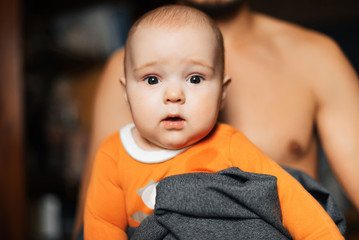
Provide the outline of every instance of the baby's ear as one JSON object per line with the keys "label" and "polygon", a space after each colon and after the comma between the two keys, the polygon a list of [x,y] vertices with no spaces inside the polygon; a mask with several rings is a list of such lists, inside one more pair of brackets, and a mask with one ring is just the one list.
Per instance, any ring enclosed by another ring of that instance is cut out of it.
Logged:
{"label": "baby's ear", "polygon": [[225,75],[223,79],[222,86],[222,95],[221,108],[223,108],[225,99],[227,94],[227,90],[229,85],[231,81],[231,77],[229,75]]}
{"label": "baby's ear", "polygon": [[126,89],[126,81],[125,77],[120,77],[120,80],[119,80],[122,87],[124,91],[124,97],[126,102],[128,103],[128,99]]}
{"label": "baby's ear", "polygon": [[120,77],[120,79],[119,80],[121,85],[125,88],[126,86],[126,81],[125,77]]}

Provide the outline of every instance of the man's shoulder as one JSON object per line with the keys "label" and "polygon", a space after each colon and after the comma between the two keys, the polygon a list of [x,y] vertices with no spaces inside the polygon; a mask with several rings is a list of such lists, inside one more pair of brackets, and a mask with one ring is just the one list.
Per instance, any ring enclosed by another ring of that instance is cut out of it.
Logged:
{"label": "man's shoulder", "polygon": [[125,52],[124,48],[120,48],[111,55],[108,62],[107,63],[108,66],[116,66],[116,68],[117,70],[119,66],[121,66],[123,67],[119,69],[122,76],[123,74],[123,68],[124,62]]}
{"label": "man's shoulder", "polygon": [[[255,14],[256,21],[258,22],[258,27],[260,31],[262,31],[265,37],[279,48],[283,50],[290,50],[290,52],[304,55],[310,50],[312,57],[325,55],[329,51],[337,51],[338,47],[337,43],[330,37],[324,34],[314,30],[283,20],[269,16],[261,14]],[[305,58],[308,59],[308,56]]]}
{"label": "man's shoulder", "polygon": [[263,41],[273,49],[275,48],[276,56],[281,61],[283,69],[287,69],[287,72],[296,73],[296,76],[301,76],[301,79],[308,79],[307,84],[312,85],[315,81],[312,79],[319,79],[321,84],[328,79],[327,75],[331,75],[340,73],[344,75],[349,67],[348,61],[339,46],[331,37],[317,31],[292,23],[261,14],[256,14],[257,21],[259,21],[259,30],[264,31]]}

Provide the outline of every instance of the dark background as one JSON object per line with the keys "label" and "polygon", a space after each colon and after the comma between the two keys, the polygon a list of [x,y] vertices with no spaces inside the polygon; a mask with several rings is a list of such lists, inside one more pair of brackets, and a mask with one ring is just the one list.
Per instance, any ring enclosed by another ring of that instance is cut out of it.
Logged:
{"label": "dark background", "polygon": [[[124,43],[126,34],[133,20],[148,10],[169,1],[140,1],[52,0],[1,0],[2,13],[10,14],[1,18],[0,31],[9,30],[6,24],[14,22],[16,45],[16,55],[18,69],[13,71],[18,81],[13,96],[21,102],[16,104],[9,97],[1,98],[0,113],[4,112],[1,107],[6,105],[18,110],[21,121],[15,125],[22,129],[18,135],[21,143],[9,151],[20,153],[13,158],[19,163],[16,173],[18,181],[9,179],[8,186],[15,186],[22,201],[5,202],[0,208],[0,239],[37,239],[52,240],[69,239],[73,224],[80,178],[87,151],[92,110],[92,103],[97,82],[107,58]],[[287,20],[324,33],[335,39],[358,72],[359,64],[359,2],[354,0],[335,1],[331,0],[252,0],[251,5],[254,10]],[[337,188],[333,187],[332,191],[346,215],[348,222],[348,239],[359,239],[359,215]],[[327,173],[329,168],[323,159],[321,177],[331,186],[335,186],[333,178]],[[9,127],[0,120],[1,139],[0,144],[3,149],[10,142],[3,133]],[[0,88],[14,81],[1,75]],[[6,166],[4,154],[0,159],[0,168]],[[17,209],[19,214],[12,218],[12,209]],[[13,227],[17,216],[19,220],[18,227]],[[1,51],[8,49],[7,44],[2,44]],[[10,36],[2,33],[0,41]],[[1,58],[2,65],[10,58]],[[6,190],[1,190],[0,194],[6,195]],[[1,67],[2,72],[10,71]],[[3,87],[0,94],[6,93]]]}

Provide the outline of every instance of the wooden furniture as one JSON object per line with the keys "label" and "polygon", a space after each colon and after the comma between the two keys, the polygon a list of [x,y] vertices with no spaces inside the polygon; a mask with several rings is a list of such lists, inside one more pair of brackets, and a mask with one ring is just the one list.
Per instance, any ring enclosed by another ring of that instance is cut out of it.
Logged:
{"label": "wooden furniture", "polygon": [[16,0],[2,0],[0,3],[0,239],[16,240],[25,239],[26,233],[25,218],[26,220],[25,207],[24,167],[23,152],[23,97],[22,60],[20,12],[20,1]]}

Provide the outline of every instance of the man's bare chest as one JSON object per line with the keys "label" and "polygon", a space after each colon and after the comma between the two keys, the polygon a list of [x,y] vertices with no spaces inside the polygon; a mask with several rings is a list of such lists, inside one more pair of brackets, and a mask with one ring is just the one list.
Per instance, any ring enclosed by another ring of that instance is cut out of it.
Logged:
{"label": "man's bare chest", "polygon": [[232,81],[229,87],[224,109],[222,116],[222,120],[229,123],[244,132],[250,140],[254,143],[273,159],[280,163],[293,161],[294,163],[302,161],[312,161],[314,157],[313,148],[316,144],[314,134],[315,110],[316,102],[307,79],[303,79],[305,75],[298,75],[282,69],[275,68],[271,66],[265,66],[260,68],[254,64],[243,64],[235,68],[229,68],[229,73],[232,77]]}

